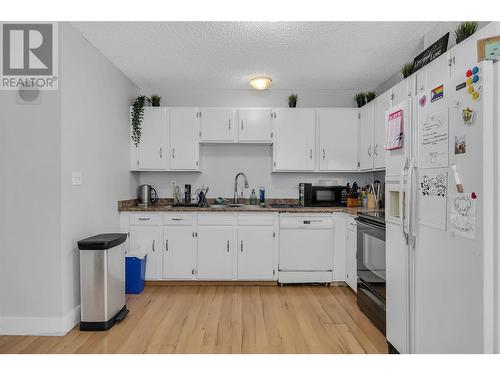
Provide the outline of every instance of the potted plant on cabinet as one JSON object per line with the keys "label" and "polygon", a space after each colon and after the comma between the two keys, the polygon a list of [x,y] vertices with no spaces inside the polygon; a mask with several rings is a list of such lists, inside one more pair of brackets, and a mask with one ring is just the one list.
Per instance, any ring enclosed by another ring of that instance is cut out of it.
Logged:
{"label": "potted plant on cabinet", "polygon": [[288,102],[289,108],[295,108],[297,104],[298,95],[296,94],[291,94],[288,98]]}
{"label": "potted plant on cabinet", "polygon": [[376,92],[374,91],[369,91],[365,93],[366,103],[367,103],[373,100],[376,96]]}
{"label": "potted plant on cabinet", "polygon": [[405,79],[408,77],[412,74],[413,74],[413,63],[406,63],[402,66],[400,71],[403,76],[404,80]]}
{"label": "potted plant on cabinet", "polygon": [[461,43],[464,40],[476,32],[478,24],[478,22],[476,21],[462,21],[457,27],[454,32],[456,43],[457,44]]}
{"label": "potted plant on cabinet", "polygon": [[133,142],[136,147],[139,145],[141,136],[141,126],[143,118],[144,112],[144,107],[147,97],[143,95],[139,95],[135,100],[132,106],[131,121],[132,129],[131,133],[131,137]]}
{"label": "potted plant on cabinet", "polygon": [[160,106],[161,96],[157,94],[153,94],[150,98],[151,105],[154,107],[158,107]]}
{"label": "potted plant on cabinet", "polygon": [[365,93],[361,92],[359,93],[358,93],[354,96],[354,100],[356,101],[358,108],[360,108],[366,103],[365,99],[366,101]]}

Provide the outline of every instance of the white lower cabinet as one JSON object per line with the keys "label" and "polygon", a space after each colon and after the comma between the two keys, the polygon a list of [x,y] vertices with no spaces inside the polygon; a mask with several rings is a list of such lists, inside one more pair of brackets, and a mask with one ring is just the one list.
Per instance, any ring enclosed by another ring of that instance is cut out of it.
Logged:
{"label": "white lower cabinet", "polygon": [[194,279],[195,275],[196,261],[196,243],[195,230],[190,226],[165,226],[163,231],[164,243],[163,268],[163,279]]}
{"label": "white lower cabinet", "polygon": [[341,213],[334,213],[333,216],[334,222],[334,226],[333,267],[333,281],[345,281],[346,273],[346,240],[347,236],[346,225],[346,216]]}
{"label": "white lower cabinet", "polygon": [[353,218],[351,217],[347,219],[346,244],[346,278],[345,280],[348,286],[355,292],[357,292],[357,261],[356,257],[357,245],[357,225]]}
{"label": "white lower cabinet", "polygon": [[272,280],[275,274],[274,263],[274,230],[272,226],[241,226],[238,228],[237,263],[237,278],[240,280]]}
{"label": "white lower cabinet", "polygon": [[233,226],[199,226],[198,231],[198,254],[197,279],[231,280],[233,277],[233,253],[232,249],[233,243]]}
{"label": "white lower cabinet", "polygon": [[130,224],[128,229],[129,235],[129,251],[132,252],[138,249],[143,249],[147,251],[146,268],[146,273],[145,278],[148,280],[157,280],[162,278],[162,230],[156,215],[146,214],[148,215],[134,215],[130,217]]}

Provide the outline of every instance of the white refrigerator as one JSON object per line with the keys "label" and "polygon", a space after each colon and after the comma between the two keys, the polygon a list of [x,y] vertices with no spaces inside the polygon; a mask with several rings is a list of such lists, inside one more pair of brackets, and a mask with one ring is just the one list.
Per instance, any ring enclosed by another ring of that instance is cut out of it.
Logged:
{"label": "white refrigerator", "polygon": [[494,99],[495,84],[494,65],[490,60],[474,64],[473,57],[456,62],[452,68],[443,68],[444,64],[430,65],[426,74],[434,78],[426,90],[386,112],[386,192],[387,340],[399,353],[480,353],[493,351],[494,291],[494,240],[497,233],[494,160],[496,156]]}

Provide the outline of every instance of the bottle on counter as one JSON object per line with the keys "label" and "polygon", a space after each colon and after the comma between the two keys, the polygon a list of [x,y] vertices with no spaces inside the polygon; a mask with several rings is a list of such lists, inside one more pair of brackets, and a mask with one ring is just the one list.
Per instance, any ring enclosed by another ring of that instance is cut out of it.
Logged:
{"label": "bottle on counter", "polygon": [[259,192],[259,204],[262,206],[266,205],[265,204],[265,189],[264,187],[260,187]]}
{"label": "bottle on counter", "polygon": [[255,188],[254,190],[253,188],[250,196],[250,205],[257,205],[257,197],[255,192]]}

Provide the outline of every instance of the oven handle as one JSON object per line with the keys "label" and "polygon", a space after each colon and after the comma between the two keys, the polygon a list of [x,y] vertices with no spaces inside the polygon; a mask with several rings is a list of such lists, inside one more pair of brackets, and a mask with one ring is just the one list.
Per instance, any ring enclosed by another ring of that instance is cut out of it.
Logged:
{"label": "oven handle", "polygon": [[385,230],[385,227],[381,225],[376,225],[365,221],[361,221],[357,219],[354,220],[358,223],[358,229],[363,229],[363,226],[365,226],[372,229],[383,230]]}
{"label": "oven handle", "polygon": [[409,158],[405,157],[401,173],[400,187],[399,202],[400,225],[401,230],[404,240],[405,238],[406,243],[408,243],[408,239],[407,234],[405,230],[405,225],[404,220],[405,214],[404,209],[405,211],[404,196],[405,196],[404,189],[404,179],[406,175],[405,171],[406,171],[408,164],[408,159]]}

